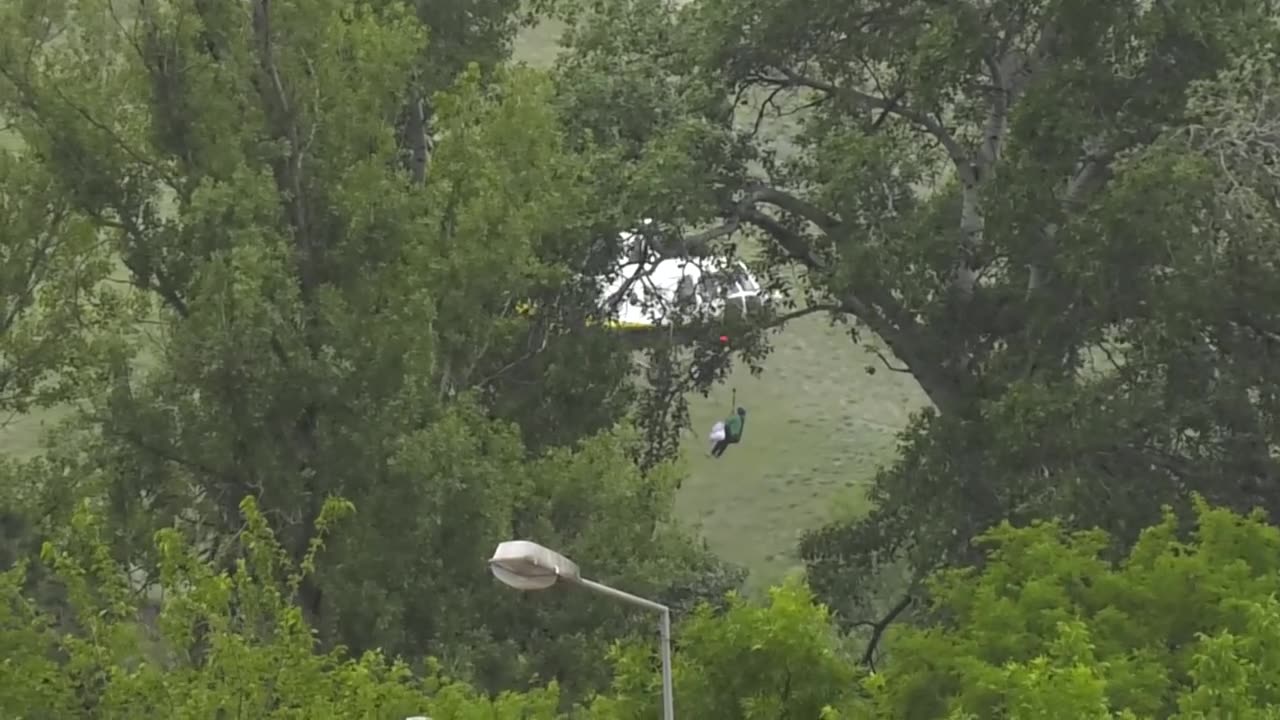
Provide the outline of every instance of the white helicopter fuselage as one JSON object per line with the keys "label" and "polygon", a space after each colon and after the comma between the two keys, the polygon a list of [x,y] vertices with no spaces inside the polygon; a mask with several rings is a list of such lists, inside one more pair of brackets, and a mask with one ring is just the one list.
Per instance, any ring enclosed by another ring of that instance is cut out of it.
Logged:
{"label": "white helicopter fuselage", "polygon": [[[722,317],[728,308],[746,313],[752,304],[767,301],[766,294],[743,262],[724,258],[670,258],[651,263],[625,262],[617,268],[616,276],[602,288],[602,301],[614,300],[612,325],[624,329],[641,329],[669,325],[681,305],[693,314],[707,319]],[[625,293],[618,297],[625,286]]]}

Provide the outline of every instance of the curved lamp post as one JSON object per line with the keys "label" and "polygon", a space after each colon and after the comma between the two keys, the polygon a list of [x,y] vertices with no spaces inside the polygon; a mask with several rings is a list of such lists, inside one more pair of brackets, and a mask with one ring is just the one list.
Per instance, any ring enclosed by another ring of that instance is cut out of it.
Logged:
{"label": "curved lamp post", "polygon": [[582,577],[576,563],[554,551],[529,541],[509,541],[500,543],[488,563],[494,576],[503,583],[517,590],[526,591],[545,590],[561,580],[633,605],[660,613],[660,626],[663,693],[663,720],[674,720],[671,656],[670,609],[664,605],[624,592]]}

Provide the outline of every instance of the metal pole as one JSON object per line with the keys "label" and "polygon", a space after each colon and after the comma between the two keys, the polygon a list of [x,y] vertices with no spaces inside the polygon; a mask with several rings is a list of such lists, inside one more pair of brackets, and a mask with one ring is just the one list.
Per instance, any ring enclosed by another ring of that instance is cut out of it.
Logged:
{"label": "metal pole", "polygon": [[660,612],[660,650],[662,666],[663,696],[663,720],[674,720],[674,699],[672,671],[670,610],[666,606],[584,578],[565,578],[564,579],[601,594],[650,610]]}
{"label": "metal pole", "polygon": [[668,612],[668,608],[661,604],[584,578],[571,578],[560,576],[565,580],[573,582],[593,591],[643,608],[658,612]]}
{"label": "metal pole", "polygon": [[674,707],[672,669],[670,611],[664,608],[661,614],[660,626],[661,655],[663,690],[663,720],[674,720]]}

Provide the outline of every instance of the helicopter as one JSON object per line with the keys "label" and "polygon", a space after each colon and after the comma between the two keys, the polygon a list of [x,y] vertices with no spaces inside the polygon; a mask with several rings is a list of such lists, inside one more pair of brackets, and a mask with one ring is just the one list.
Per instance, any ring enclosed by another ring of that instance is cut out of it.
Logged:
{"label": "helicopter", "polygon": [[[619,254],[606,270],[597,276],[579,278],[597,287],[598,319],[588,322],[622,334],[639,347],[645,346],[659,335],[677,333],[686,341],[695,342],[721,321],[748,315],[764,307],[775,299],[775,295],[766,290],[744,262],[731,256],[670,257],[653,249],[642,229],[618,234]],[[537,312],[535,306],[526,301],[516,303],[516,311],[529,318]],[[701,320],[702,331],[689,326],[677,328],[677,320]],[[721,345],[731,342],[726,329],[722,327],[718,336]],[[650,225],[652,221],[644,220],[641,225]]]}
{"label": "helicopter", "polygon": [[724,317],[730,314],[746,314],[762,306],[769,298],[743,262],[718,258],[664,259],[646,268],[637,263],[623,265],[614,280],[603,287],[600,297],[602,303],[610,301],[626,286],[622,297],[617,298],[615,308],[605,325],[621,330],[646,330],[670,325],[682,303],[686,303],[695,315],[710,319]]}
{"label": "helicopter", "polygon": [[719,319],[731,315],[744,315],[762,307],[773,299],[743,261],[727,256],[687,257],[665,257],[649,251],[647,244],[638,233],[622,233],[620,237],[622,249],[607,282],[602,283],[599,300],[611,313],[605,325],[623,331],[649,330],[670,325],[680,309],[705,319]]}

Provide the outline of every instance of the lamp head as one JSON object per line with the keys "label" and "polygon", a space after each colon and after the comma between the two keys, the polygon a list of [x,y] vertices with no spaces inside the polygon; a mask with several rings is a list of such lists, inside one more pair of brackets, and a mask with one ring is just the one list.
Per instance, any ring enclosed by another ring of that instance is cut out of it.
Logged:
{"label": "lamp head", "polygon": [[524,591],[548,589],[562,578],[574,581],[580,578],[577,565],[564,556],[530,541],[508,541],[500,544],[489,562],[490,570],[496,578],[512,588]]}

